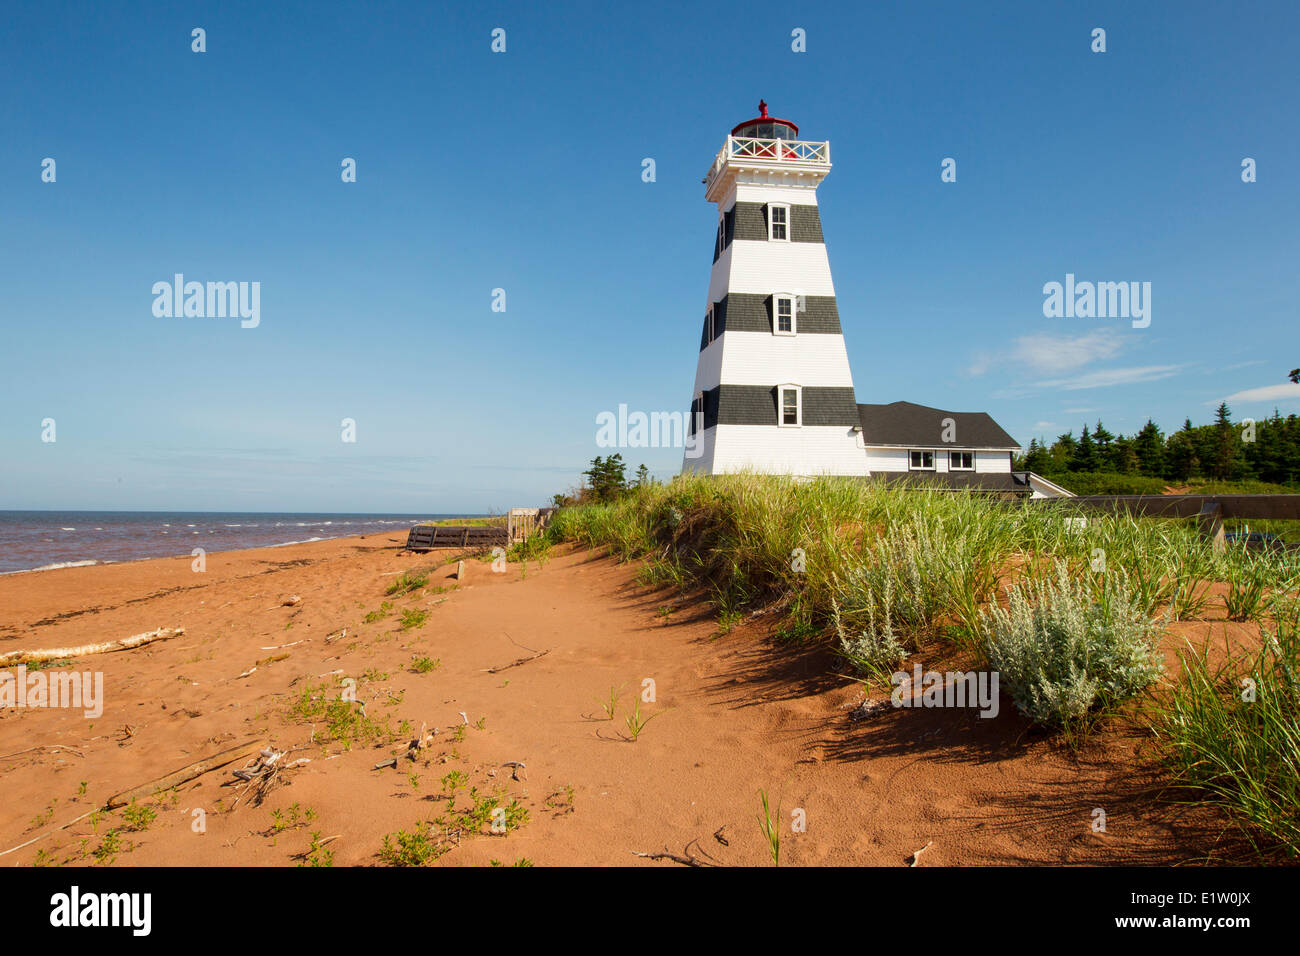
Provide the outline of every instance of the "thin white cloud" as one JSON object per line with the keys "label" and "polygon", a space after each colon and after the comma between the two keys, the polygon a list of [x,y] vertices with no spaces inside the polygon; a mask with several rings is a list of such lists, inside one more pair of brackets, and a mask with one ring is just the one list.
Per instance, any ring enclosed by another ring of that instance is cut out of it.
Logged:
{"label": "thin white cloud", "polygon": [[1158,365],[1100,370],[1075,377],[1034,382],[1035,387],[1057,389],[1069,391],[1126,385],[1155,381],[1171,377],[1179,372],[1185,366],[1179,365]]}
{"label": "thin white cloud", "polygon": [[1098,361],[1115,357],[1124,349],[1126,343],[1123,337],[1113,329],[1102,328],[1085,334],[1076,336],[1039,333],[1021,337],[1015,340],[1011,353],[1012,360],[1018,362],[1039,373],[1056,373],[1067,372]]}
{"label": "thin white cloud", "polygon": [[1273,402],[1283,402],[1300,401],[1300,384],[1287,382],[1278,384],[1259,387],[1238,392],[1221,399],[1204,402],[1208,406],[1216,406],[1222,401],[1230,403]]}

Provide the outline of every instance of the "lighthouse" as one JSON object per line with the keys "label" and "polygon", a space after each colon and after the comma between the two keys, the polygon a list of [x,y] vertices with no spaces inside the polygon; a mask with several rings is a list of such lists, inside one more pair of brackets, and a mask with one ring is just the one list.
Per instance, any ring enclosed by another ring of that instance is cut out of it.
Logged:
{"label": "lighthouse", "polygon": [[868,457],[861,440],[861,424],[818,208],[817,189],[831,169],[829,142],[801,140],[796,123],[769,116],[766,102],[759,102],[759,116],[733,127],[704,180],[706,201],[717,205],[718,215],[712,267],[701,332],[691,414],[692,441],[688,443],[683,470],[712,474],[747,471],[799,476],[868,474]]}

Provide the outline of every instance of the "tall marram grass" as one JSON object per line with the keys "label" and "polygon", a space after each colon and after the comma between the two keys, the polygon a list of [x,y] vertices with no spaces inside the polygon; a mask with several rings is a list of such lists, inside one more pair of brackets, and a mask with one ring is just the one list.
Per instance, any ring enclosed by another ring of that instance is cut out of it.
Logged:
{"label": "tall marram grass", "polygon": [[[1089,582],[1098,598],[1112,571],[1125,575],[1135,603],[1153,617],[1162,611],[1179,620],[1225,609],[1207,592],[1214,581],[1270,581],[1274,592],[1294,588],[1300,579],[1300,561],[1295,552],[1247,553],[1235,547],[1218,554],[1190,523],[1089,511],[1084,521],[1077,510],[1040,503],[997,502],[964,493],[893,489],[855,479],[797,479],[741,474],[709,477],[683,477],[666,484],[639,487],[616,503],[561,509],[552,520],[551,535],[593,547],[607,547],[620,558],[649,557],[646,583],[695,583],[709,588],[720,608],[734,610],[777,599],[787,600],[802,633],[873,633],[888,626],[909,649],[921,638],[940,637],[977,649],[982,609],[1001,599],[1003,587],[1063,560],[1074,577]],[[1267,600],[1239,584],[1232,610],[1261,610]]]}
{"label": "tall marram grass", "polygon": [[1163,739],[1177,780],[1200,792],[1203,799],[1224,809],[1263,853],[1280,846],[1293,859],[1300,853],[1300,687],[1300,602],[1275,603],[1271,625],[1264,632],[1265,640],[1259,653],[1244,665],[1232,659],[1213,667],[1204,649],[1189,649],[1180,655],[1185,678],[1173,688],[1168,706],[1156,715],[1156,731]]}
{"label": "tall marram grass", "polygon": [[1218,553],[1190,522],[1079,510],[1051,503],[999,502],[962,493],[893,489],[856,479],[799,480],[743,474],[682,479],[638,488],[615,503],[562,509],[553,517],[550,536],[610,550],[622,559],[647,558],[639,576],[643,583],[707,588],[725,626],[749,607],[776,604],[783,608],[785,637],[801,640],[824,638],[869,678],[880,679],[924,645],[939,641],[1001,671],[1018,708],[1038,723],[1072,733],[1157,678],[1156,641],[1170,619],[1275,620],[1266,649],[1248,666],[1258,697],[1242,702],[1202,655],[1185,655],[1183,682],[1154,699],[1154,723],[1178,776],[1243,821],[1263,841],[1297,850],[1300,838],[1296,813],[1300,751],[1299,628],[1292,598],[1300,584],[1300,555],[1292,551],[1249,552],[1232,546]]}

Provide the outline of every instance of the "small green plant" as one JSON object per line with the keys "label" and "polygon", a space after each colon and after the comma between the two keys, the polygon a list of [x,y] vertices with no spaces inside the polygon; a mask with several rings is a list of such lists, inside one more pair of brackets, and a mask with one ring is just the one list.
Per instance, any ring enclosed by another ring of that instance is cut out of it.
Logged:
{"label": "small green plant", "polygon": [[625,717],[625,723],[631,735],[632,742],[636,742],[648,723],[662,712],[643,717],[640,708],[640,697],[635,697],[636,701],[633,712]]}
{"label": "small green plant", "polygon": [[415,673],[423,674],[428,673],[436,669],[440,666],[440,659],[423,656],[415,656],[412,660],[411,670]]}
{"label": "small green plant", "polygon": [[399,831],[384,836],[379,854],[381,861],[390,866],[421,866],[436,859],[448,851],[448,847],[434,839],[431,826],[426,822],[420,822],[413,832]]}
{"label": "small green plant", "polygon": [[117,856],[125,850],[120,834],[116,828],[106,832],[100,844],[92,854],[100,865],[109,866],[115,861]]}
{"label": "small green plant", "polygon": [[57,797],[48,806],[44,812],[36,816],[33,820],[30,828],[38,828],[43,826],[51,820],[54,814],[57,803]]}
{"label": "small green plant", "polygon": [[320,831],[312,831],[311,836],[311,842],[298,867],[333,867],[333,851],[326,848],[320,839]]}
{"label": "small green plant", "polygon": [[383,601],[379,609],[368,613],[363,617],[363,622],[368,624],[375,623],[387,617],[393,608],[392,602],[388,601]]}
{"label": "small green plant", "polygon": [[418,792],[420,783],[418,773],[414,772],[410,772],[408,775],[408,780],[413,790]]}
{"label": "small green plant", "polygon": [[462,789],[468,784],[468,778],[464,771],[458,770],[452,770],[441,779],[443,794],[454,799],[455,794],[458,789]]}
{"label": "small green plant", "polygon": [[413,571],[407,571],[398,576],[395,580],[387,589],[385,593],[390,596],[401,596],[422,588],[428,583],[429,573],[422,569]]}
{"label": "small green plant", "polygon": [[430,615],[430,610],[421,608],[410,608],[402,611],[400,622],[400,630],[406,630],[421,627],[426,623]]}
{"label": "small green plant", "polygon": [[350,746],[354,741],[371,742],[395,739],[398,735],[385,719],[382,723],[367,716],[365,706],[357,701],[332,696],[332,690],[325,684],[316,685],[307,682],[298,698],[290,707],[288,714],[291,719],[324,723],[329,738]]}
{"label": "small green plant", "polygon": [[277,808],[270,811],[272,822],[272,831],[277,832],[294,829],[312,822],[317,816],[316,811],[310,808],[303,809],[298,802],[294,802],[286,812]]}
{"label": "small green plant", "polygon": [[563,815],[574,811],[575,791],[573,785],[567,785],[547,796],[543,804],[544,808],[558,815]]}
{"label": "small green plant", "polygon": [[157,811],[152,807],[138,804],[133,800],[128,806],[123,809],[122,814],[126,829],[133,831],[142,831],[147,829],[157,817]]}
{"label": "small green plant", "polygon": [[622,692],[626,685],[626,683],[617,688],[611,686],[607,698],[603,700],[597,697],[597,701],[609,720],[613,720]]}
{"label": "small green plant", "polygon": [[771,809],[767,790],[759,790],[763,813],[758,818],[761,830],[768,845],[769,853],[775,866],[779,868],[781,838],[780,827],[780,809],[779,802],[774,814]]}

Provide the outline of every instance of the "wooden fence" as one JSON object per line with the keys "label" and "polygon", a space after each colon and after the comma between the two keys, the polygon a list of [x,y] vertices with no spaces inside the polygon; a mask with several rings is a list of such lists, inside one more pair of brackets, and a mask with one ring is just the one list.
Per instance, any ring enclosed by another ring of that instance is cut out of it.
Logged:
{"label": "wooden fence", "polygon": [[1073,507],[1084,507],[1110,511],[1121,511],[1149,517],[1195,518],[1203,533],[1214,541],[1216,548],[1223,548],[1225,538],[1224,519],[1300,520],[1300,494],[1204,495],[1098,495],[1067,498],[1033,499]]}
{"label": "wooden fence", "polygon": [[509,543],[505,528],[498,526],[464,526],[418,525],[410,529],[405,550],[421,552],[442,548],[453,548],[482,550],[495,546],[505,546]]}
{"label": "wooden fence", "polygon": [[549,508],[512,508],[509,512],[507,518],[507,535],[511,544],[523,542],[542,532],[555,509]]}
{"label": "wooden fence", "polygon": [[505,525],[473,525],[463,526],[441,525],[416,525],[410,529],[404,550],[421,552],[442,548],[453,548],[483,550],[498,546],[504,547],[523,542],[544,530],[555,508],[514,508],[508,513]]}

